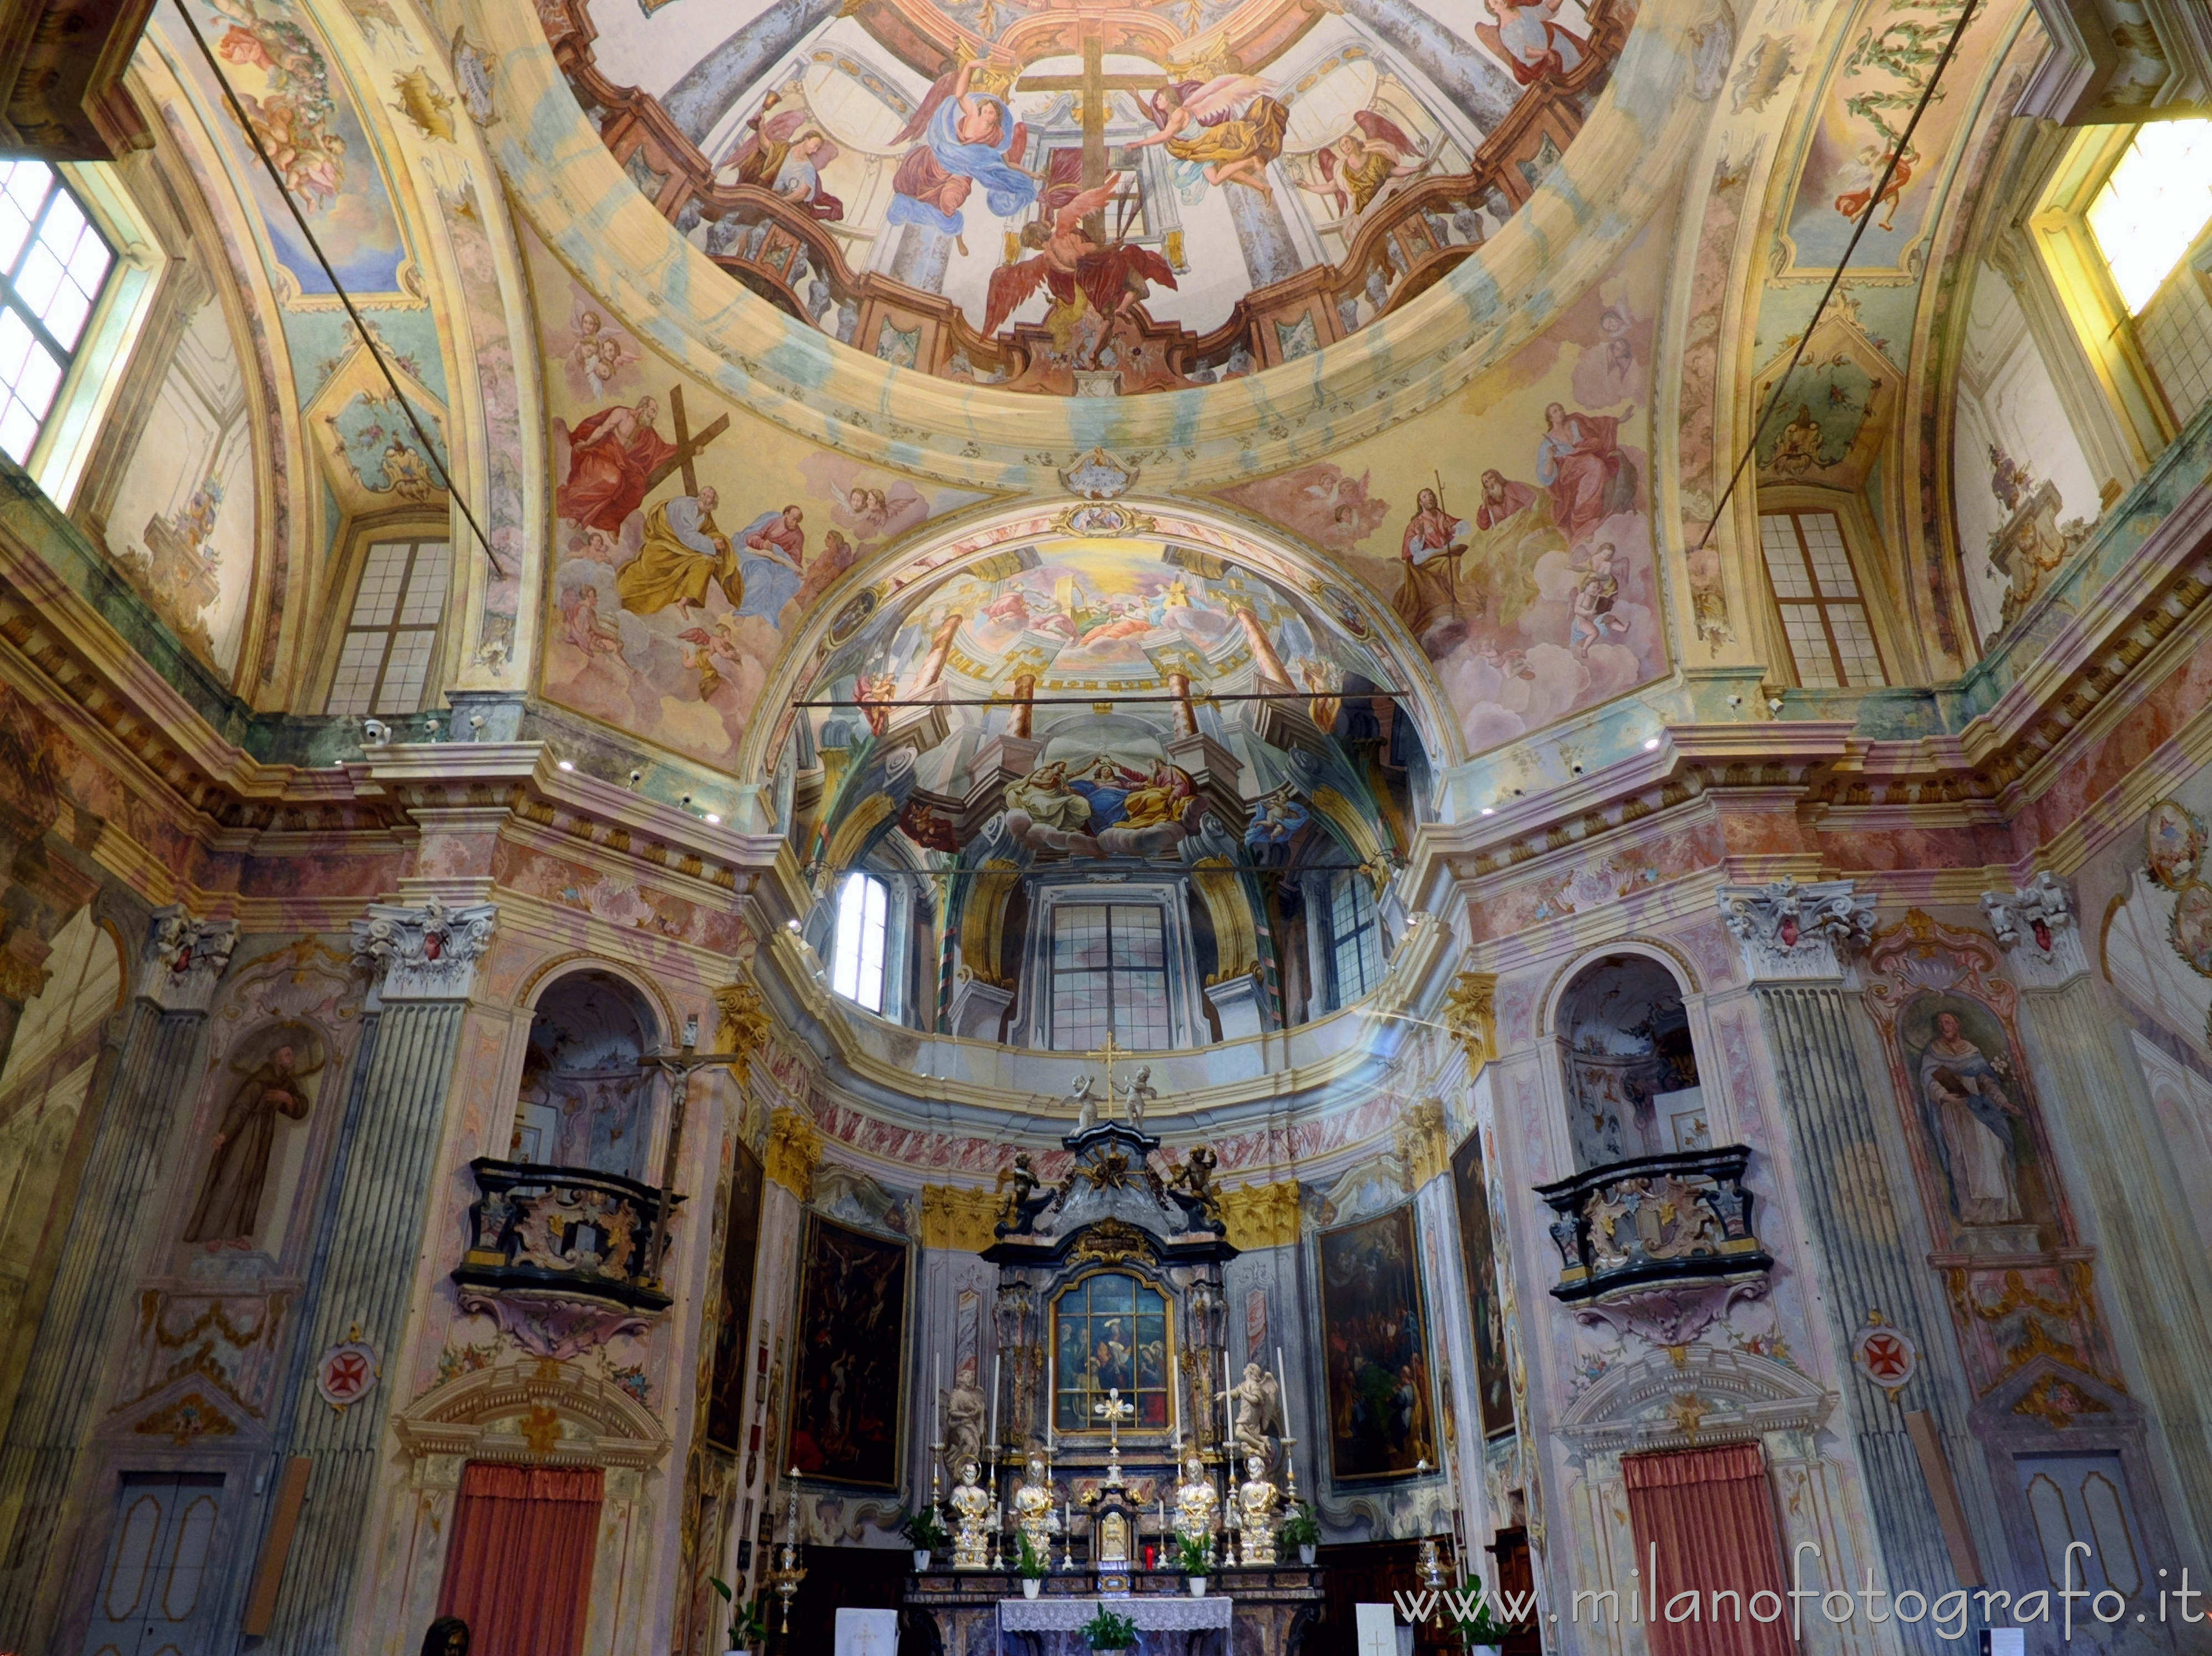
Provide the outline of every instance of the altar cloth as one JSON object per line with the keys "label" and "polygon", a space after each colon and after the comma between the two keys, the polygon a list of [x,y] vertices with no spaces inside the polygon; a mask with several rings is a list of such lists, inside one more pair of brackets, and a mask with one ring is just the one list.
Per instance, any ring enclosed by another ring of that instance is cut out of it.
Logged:
{"label": "altar cloth", "polygon": [[1233,1600],[1227,1597],[1195,1598],[1166,1594],[1146,1594],[1108,1600],[1093,1598],[1057,1597],[1003,1599],[999,1605],[1001,1629],[1009,1632],[1073,1631],[1091,1619],[1103,1604],[1133,1622],[1139,1632],[1182,1632],[1230,1629],[1233,1617]]}

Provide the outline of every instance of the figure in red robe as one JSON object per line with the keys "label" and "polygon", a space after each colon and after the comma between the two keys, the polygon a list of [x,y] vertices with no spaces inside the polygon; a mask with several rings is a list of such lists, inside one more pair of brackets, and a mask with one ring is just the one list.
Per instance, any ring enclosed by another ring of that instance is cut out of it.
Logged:
{"label": "figure in red robe", "polygon": [[1528,484],[1506,478],[1493,468],[1484,472],[1480,479],[1481,496],[1475,518],[1476,527],[1486,531],[1493,529],[1535,503],[1537,492]]}
{"label": "figure in red robe", "polygon": [[1636,483],[1635,467],[1618,444],[1619,417],[1571,412],[1556,402],[1546,409],[1547,429],[1537,451],[1536,478],[1550,492],[1553,519],[1572,545],[1580,544],[1608,514],[1634,509]]}
{"label": "figure in red robe", "polygon": [[557,514],[582,527],[618,534],[626,518],[641,505],[656,469],[678,452],[653,429],[659,412],[657,400],[648,395],[632,406],[611,406],[587,417],[570,433],[570,466],[568,478],[556,492]]}

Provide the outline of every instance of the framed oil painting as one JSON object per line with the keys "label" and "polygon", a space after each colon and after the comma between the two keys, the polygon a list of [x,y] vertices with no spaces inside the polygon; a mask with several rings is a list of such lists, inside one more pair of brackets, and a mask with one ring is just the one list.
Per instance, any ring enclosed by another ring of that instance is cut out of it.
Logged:
{"label": "framed oil painting", "polygon": [[1482,1433],[1486,1439],[1514,1430],[1515,1423],[1502,1311],[1498,1293],[1490,1207],[1478,1130],[1471,1132],[1451,1160],[1463,1266],[1466,1276]]}
{"label": "framed oil painting", "polygon": [[1331,1467],[1336,1482],[1413,1476],[1420,1460],[1437,1464],[1425,1314],[1410,1203],[1362,1221],[1319,1233],[1318,1265],[1328,1397]]}
{"label": "framed oil painting", "polygon": [[742,1403],[763,1185],[763,1164],[742,1142],[735,1148],[720,1269],[720,1301],[716,1327],[707,1434],[710,1440],[733,1452],[742,1447]]}
{"label": "framed oil painting", "polygon": [[908,1245],[810,1215],[806,1233],[790,1429],[789,1462],[806,1478],[872,1489],[896,1489],[900,1480],[900,1424],[909,1260]]}

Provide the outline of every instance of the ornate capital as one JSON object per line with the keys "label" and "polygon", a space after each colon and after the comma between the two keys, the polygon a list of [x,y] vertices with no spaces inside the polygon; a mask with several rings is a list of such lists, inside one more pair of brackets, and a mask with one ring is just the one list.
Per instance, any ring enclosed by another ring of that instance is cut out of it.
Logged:
{"label": "ornate capital", "polygon": [[1999,945],[2007,952],[2010,971],[2024,988],[2055,988],[2087,971],[2089,966],[2081,939],[2071,894],[2063,881],[2045,870],[2021,891],[1984,892],[1979,902]]}
{"label": "ornate capital", "polygon": [[750,1081],[750,1060],[765,1046],[772,1026],[757,989],[750,982],[740,980],[714,990],[718,1014],[718,1045],[721,1050],[735,1055],[728,1068],[742,1085]]}
{"label": "ornate capital", "polygon": [[774,1111],[763,1159],[766,1178],[793,1192],[802,1202],[811,1198],[814,1171],[821,1158],[821,1137],[811,1121],[793,1110],[779,1107]]}
{"label": "ornate capital", "polygon": [[371,904],[367,917],[353,922],[354,959],[380,979],[380,992],[384,1000],[458,1000],[465,998],[472,986],[476,965],[489,946],[495,925],[496,905],[489,903],[449,910],[434,894],[421,907]]}
{"label": "ornate capital", "polygon": [[1718,897],[1724,922],[1741,946],[1748,975],[1753,979],[1840,977],[1845,953],[1869,941],[1875,921],[1872,899],[1856,895],[1848,879],[1803,884],[1784,880],[1760,887],[1723,887]]}
{"label": "ornate capital", "polygon": [[1295,1178],[1273,1184],[1249,1184],[1220,1192],[1221,1212],[1230,1242],[1241,1251],[1295,1245],[1298,1241],[1300,1223],[1299,1186]]}
{"label": "ornate capital", "polygon": [[1449,1034],[1465,1052],[1470,1074],[1478,1074],[1485,1064],[1498,1055],[1494,995],[1498,977],[1496,973],[1462,972],[1449,991],[1442,1011],[1442,1020]]}
{"label": "ornate capital", "polygon": [[978,1253],[994,1245],[996,1225],[1005,1214],[1005,1197],[989,1189],[926,1184],[921,1188],[920,1204],[920,1238],[922,1246]]}
{"label": "ornate capital", "polygon": [[172,905],[155,911],[143,953],[140,994],[165,1011],[207,1011],[218,982],[239,940],[236,922],[193,919],[181,905]]}
{"label": "ornate capital", "polygon": [[1449,1147],[1442,1100],[1431,1097],[1413,1104],[1394,1128],[1395,1148],[1405,1166],[1407,1190],[1417,1190],[1445,1171],[1449,1161]]}

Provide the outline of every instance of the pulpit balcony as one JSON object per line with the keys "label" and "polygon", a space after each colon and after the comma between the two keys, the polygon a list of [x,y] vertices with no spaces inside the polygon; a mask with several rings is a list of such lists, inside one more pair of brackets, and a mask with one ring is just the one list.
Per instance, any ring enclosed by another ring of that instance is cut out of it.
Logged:
{"label": "pulpit balcony", "polygon": [[477,1158],[470,1164],[480,1195],[470,1209],[471,1241],[452,1277],[459,1284],[481,1290],[555,1291],[650,1313],[665,1309],[672,1301],[660,1282],[660,1263],[677,1207],[684,1198],[627,1178],[590,1169]]}
{"label": "pulpit balcony", "polygon": [[1713,1278],[1738,1279],[1770,1271],[1773,1263],[1753,1228],[1753,1195],[1741,1182],[1751,1150],[1741,1145],[1626,1160],[1587,1170],[1535,1190],[1556,1215],[1549,1228],[1562,1257],[1562,1276],[1551,1293],[1571,1305],[1616,1293]]}

